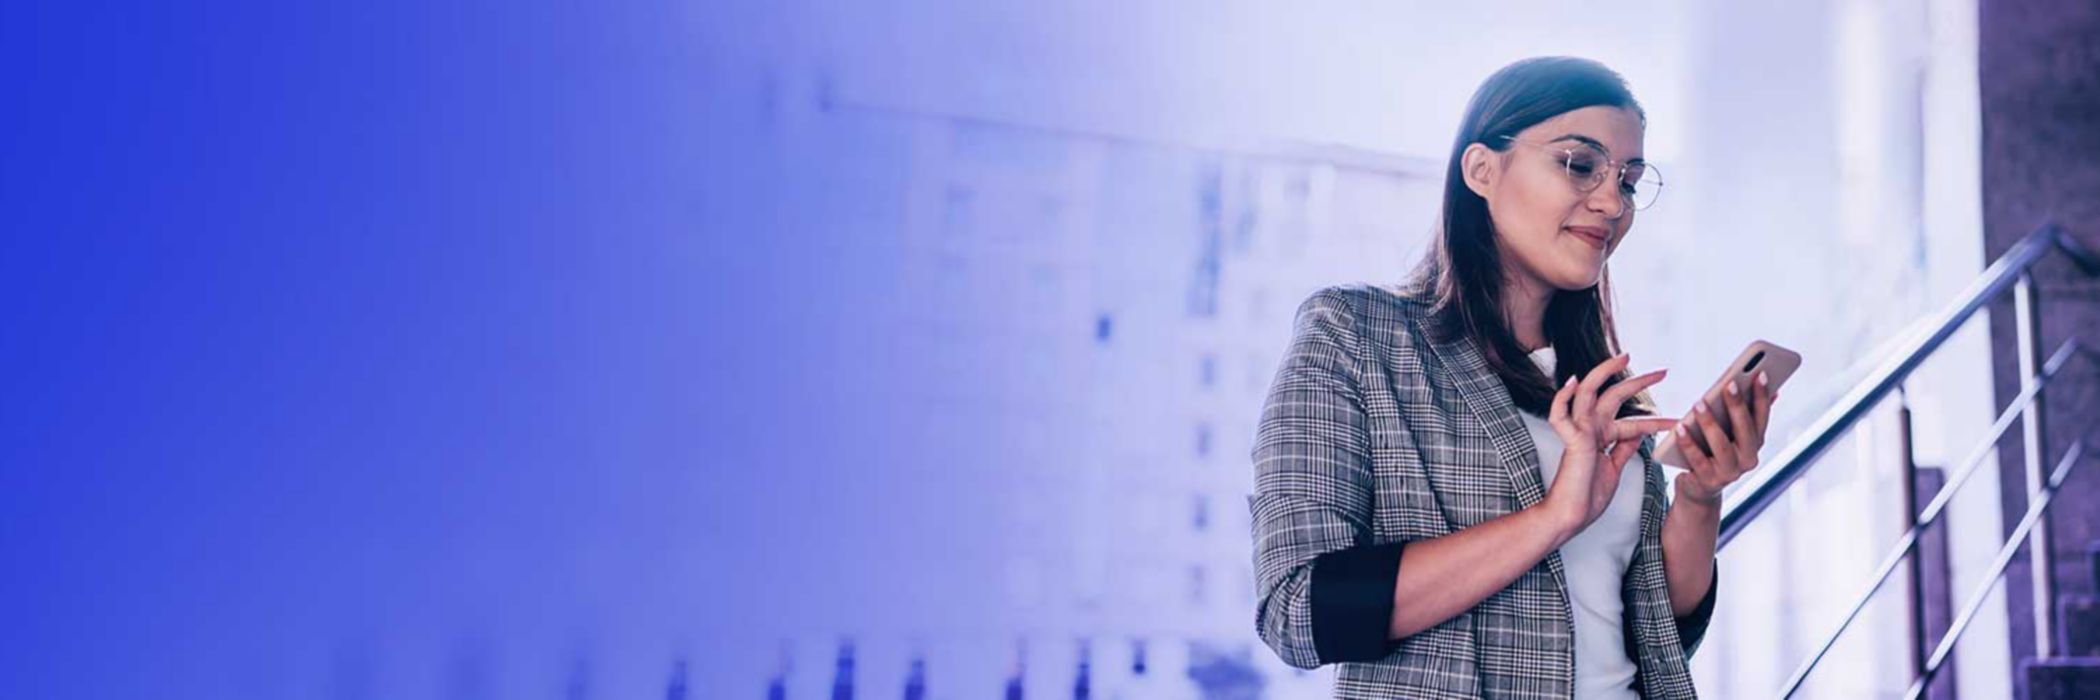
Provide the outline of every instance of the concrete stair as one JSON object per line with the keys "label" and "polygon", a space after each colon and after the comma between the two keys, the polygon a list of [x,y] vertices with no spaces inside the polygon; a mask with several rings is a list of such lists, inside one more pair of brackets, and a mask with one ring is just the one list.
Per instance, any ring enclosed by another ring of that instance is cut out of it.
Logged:
{"label": "concrete stair", "polygon": [[[2020,664],[2030,700],[2100,700],[2100,598],[2087,595],[2062,597],[2058,606],[2059,657],[2050,659],[2026,659]],[[2087,549],[2089,572],[2095,582],[2100,584],[2100,544]]]}

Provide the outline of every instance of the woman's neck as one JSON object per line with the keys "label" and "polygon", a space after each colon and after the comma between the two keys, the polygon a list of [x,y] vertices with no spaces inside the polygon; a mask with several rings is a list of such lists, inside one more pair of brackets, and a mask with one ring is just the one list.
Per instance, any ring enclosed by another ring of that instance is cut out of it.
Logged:
{"label": "woman's neck", "polygon": [[1506,275],[1502,298],[1507,326],[1517,342],[1527,353],[1547,346],[1543,331],[1543,316],[1554,291],[1552,287],[1521,272],[1512,271]]}

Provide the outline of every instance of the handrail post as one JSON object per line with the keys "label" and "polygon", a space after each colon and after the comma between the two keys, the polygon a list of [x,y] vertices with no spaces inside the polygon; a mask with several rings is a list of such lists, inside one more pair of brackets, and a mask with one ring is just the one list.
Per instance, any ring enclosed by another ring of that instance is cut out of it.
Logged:
{"label": "handrail post", "polygon": [[[1922,560],[1923,548],[1917,544],[1923,541],[1921,533],[1914,537],[1908,556],[1907,571],[1910,597],[1909,614],[1909,646],[1913,677],[1924,674],[1929,632],[1927,628],[1925,610],[1926,606]],[[1913,445],[1912,414],[1907,395],[1907,386],[1898,384],[1898,433],[1901,451],[1902,505],[1903,511],[1902,522],[1906,532],[1915,532],[1919,524],[1918,497],[1918,474]]]}
{"label": "handrail post", "polygon": [[[2046,513],[2029,532],[2029,556],[2036,659],[2047,659],[2053,656],[2054,638],[2054,595],[2052,533]],[[2014,287],[2017,356],[2022,390],[2029,389],[2038,381],[2040,329],[2032,270],[2022,270]],[[2028,493],[2034,493],[2043,486],[2047,478],[2044,469],[2043,397],[2037,391],[2022,412],[2024,466]]]}

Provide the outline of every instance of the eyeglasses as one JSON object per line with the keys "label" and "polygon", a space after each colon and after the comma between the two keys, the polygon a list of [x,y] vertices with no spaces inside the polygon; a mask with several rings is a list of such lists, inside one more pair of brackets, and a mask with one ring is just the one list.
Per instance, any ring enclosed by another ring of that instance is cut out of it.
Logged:
{"label": "eyeglasses", "polygon": [[1654,206],[1663,184],[1656,168],[1643,162],[1621,164],[1609,158],[1596,147],[1584,142],[1565,147],[1558,145],[1532,142],[1505,135],[1502,139],[1544,149],[1556,155],[1571,182],[1579,192],[1586,195],[1596,189],[1606,178],[1607,174],[1616,173],[1622,199],[1636,210],[1644,210]]}

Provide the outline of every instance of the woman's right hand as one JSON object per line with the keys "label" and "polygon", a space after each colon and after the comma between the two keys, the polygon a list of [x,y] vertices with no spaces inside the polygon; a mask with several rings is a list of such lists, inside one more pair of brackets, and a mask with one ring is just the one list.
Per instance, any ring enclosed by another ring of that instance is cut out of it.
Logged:
{"label": "woman's right hand", "polygon": [[1625,465],[1637,453],[1642,435],[1672,429],[1676,419],[1657,417],[1617,418],[1621,406],[1640,392],[1664,379],[1666,368],[1633,377],[1600,392],[1600,387],[1629,364],[1630,357],[1623,353],[1597,365],[1578,382],[1572,375],[1553,398],[1548,422],[1566,446],[1554,480],[1540,505],[1556,515],[1566,537],[1572,537],[1597,519],[1609,505],[1617,489]]}

